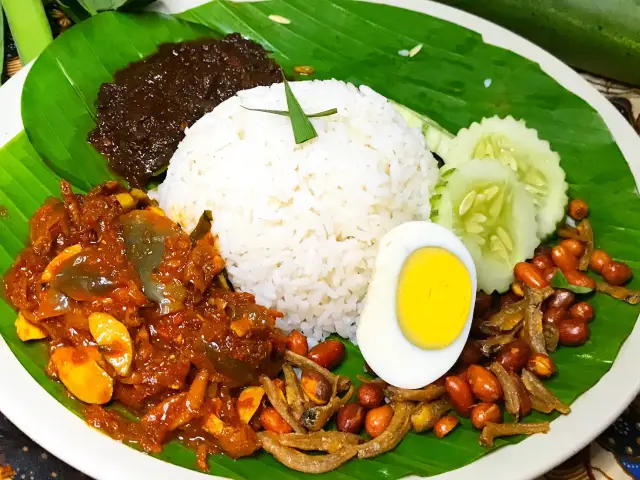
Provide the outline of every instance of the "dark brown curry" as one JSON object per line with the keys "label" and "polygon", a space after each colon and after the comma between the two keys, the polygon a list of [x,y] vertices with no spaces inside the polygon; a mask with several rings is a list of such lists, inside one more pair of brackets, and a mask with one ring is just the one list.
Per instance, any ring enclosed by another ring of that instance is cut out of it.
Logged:
{"label": "dark brown curry", "polygon": [[117,72],[112,83],[103,83],[100,89],[97,107],[97,126],[89,136],[89,142],[106,157],[112,169],[134,186],[144,186],[155,173],[164,169],[184,136],[185,129],[238,91],[281,81],[281,70],[268,56],[261,46],[234,33],[221,40],[205,39],[181,43],[162,44],[156,53]]}

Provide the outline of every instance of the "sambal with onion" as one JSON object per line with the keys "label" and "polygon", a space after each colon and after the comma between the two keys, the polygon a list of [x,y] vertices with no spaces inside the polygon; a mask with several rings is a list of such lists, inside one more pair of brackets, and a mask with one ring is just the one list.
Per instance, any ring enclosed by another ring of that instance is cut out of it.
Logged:
{"label": "sambal with onion", "polygon": [[[98,187],[86,195],[75,195],[66,181],[61,184],[63,201],[51,199],[36,212],[30,223],[30,241],[4,279],[6,297],[19,312],[16,328],[22,341],[46,338],[49,344],[48,375],[61,381],[71,394],[87,404],[86,421],[115,438],[138,443],[145,451],[156,452],[171,438],[180,437],[204,453],[222,451],[233,458],[251,454],[258,448],[257,435],[236,409],[236,392],[249,385],[259,385],[260,376],[274,377],[280,372],[284,359],[286,338],[274,325],[280,313],[256,305],[252,295],[233,291],[224,274],[224,265],[209,227],[191,237],[162,213],[141,190],[126,190],[114,181]],[[139,416],[141,422],[131,422],[102,406],[115,400]],[[211,427],[219,421],[222,428]]]}

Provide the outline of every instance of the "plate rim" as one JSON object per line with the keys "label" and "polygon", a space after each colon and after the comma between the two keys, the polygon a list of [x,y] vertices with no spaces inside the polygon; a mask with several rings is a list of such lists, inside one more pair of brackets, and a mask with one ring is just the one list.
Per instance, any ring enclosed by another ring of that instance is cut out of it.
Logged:
{"label": "plate rim", "polygon": [[[159,460],[128,447],[87,426],[85,422],[68,410],[44,390],[21,365],[0,336],[0,362],[4,367],[0,383],[12,387],[9,394],[7,388],[0,388],[0,409],[7,418],[34,441],[65,462],[97,480],[119,480],[125,478],[154,478],[158,480],[172,480],[176,477],[187,480],[217,479],[222,478],[194,471]],[[515,445],[506,446],[463,467],[431,478],[442,480],[464,480],[470,478],[503,478],[511,480],[526,480],[542,475],[584,447],[612,423],[640,391],[640,378],[635,367],[640,361],[640,349],[633,349],[633,345],[640,346],[640,321],[635,327],[621,348],[609,371],[597,383],[574,402],[571,415],[556,419],[549,434],[537,435]],[[463,11],[429,0],[360,0],[372,3],[385,4],[418,12],[445,20],[481,34],[486,43],[508,50],[539,64],[543,71],[566,89],[580,97],[599,113],[624,156],[638,185],[640,185],[640,138],[610,102],[575,71],[541,48],[502,27]],[[4,115],[0,116],[0,148],[23,130],[20,112],[20,97],[28,67],[0,88],[0,105],[4,106]],[[161,0],[153,9],[167,13],[177,13],[207,2],[202,0]],[[611,403],[610,391],[616,391],[615,408],[603,410],[592,406]]]}

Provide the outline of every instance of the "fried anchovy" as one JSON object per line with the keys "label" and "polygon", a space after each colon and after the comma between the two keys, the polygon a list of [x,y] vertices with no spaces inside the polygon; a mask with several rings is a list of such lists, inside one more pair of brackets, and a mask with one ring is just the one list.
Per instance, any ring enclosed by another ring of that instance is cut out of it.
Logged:
{"label": "fried anchovy", "polygon": [[285,355],[285,360],[297,367],[303,369],[308,368],[314,370],[324,376],[331,384],[336,386],[337,390],[341,392],[348,390],[351,384],[351,380],[349,378],[334,374],[306,357],[297,354],[289,350],[286,350]]}
{"label": "fried anchovy", "polygon": [[304,411],[308,406],[308,402],[306,400],[298,378],[290,363],[285,363],[283,366],[283,370],[285,378],[285,387],[287,402],[295,419],[299,421]]}
{"label": "fried anchovy", "polygon": [[445,387],[432,384],[420,389],[405,389],[391,386],[387,386],[384,390],[385,396],[389,398],[392,401],[405,401],[428,402],[432,401],[444,395],[446,391]]}
{"label": "fried anchovy", "polygon": [[616,299],[624,301],[632,305],[636,305],[640,303],[640,291],[633,291],[621,286],[614,286],[606,283],[598,282],[596,285],[596,291],[607,294]]}
{"label": "fried anchovy", "polygon": [[346,445],[357,445],[363,443],[364,439],[359,435],[334,431],[320,431],[304,434],[292,433],[279,435],[279,443],[284,446],[295,448],[300,450],[315,451],[323,451],[331,453],[337,452]]}
{"label": "fried anchovy", "polygon": [[531,394],[532,396],[537,398],[551,406],[556,410],[563,414],[566,414],[570,413],[570,407],[563,403],[549,390],[543,384],[535,375],[527,370],[523,370],[522,375],[522,380],[526,388]]}
{"label": "fried anchovy", "polygon": [[335,469],[357,455],[357,450],[355,446],[351,445],[346,446],[334,453],[323,455],[308,455],[300,452],[290,447],[285,446],[279,443],[277,434],[265,431],[258,433],[258,437],[262,444],[263,448],[287,468],[305,473],[316,474],[329,472]]}
{"label": "fried anchovy", "polygon": [[286,402],[279,394],[278,387],[276,387],[272,380],[265,375],[260,375],[260,382],[263,387],[268,398],[272,405],[278,412],[281,416],[292,428],[297,433],[306,433],[306,429],[294,418]]}
{"label": "fried anchovy", "polygon": [[553,289],[535,289],[525,286],[525,298],[527,301],[527,305],[525,309],[524,332],[524,337],[527,342],[535,353],[543,354],[547,354],[546,346],[543,331],[543,315],[541,305],[544,300],[553,293]]}
{"label": "fried anchovy", "polygon": [[549,422],[531,423],[509,423],[499,424],[488,422],[484,428],[480,437],[480,444],[491,448],[495,438],[505,436],[521,435],[519,434],[530,435],[540,433],[548,433],[550,426]]}
{"label": "fried anchovy", "polygon": [[593,230],[591,224],[589,220],[585,218],[586,219],[582,220],[578,226],[578,230],[583,239],[583,241],[585,244],[585,250],[581,257],[579,261],[579,270],[583,271],[587,271],[589,267],[591,256],[593,252],[594,248],[594,235]]}
{"label": "fried anchovy", "polygon": [[358,458],[369,458],[374,457],[391,450],[396,447],[401,440],[405,437],[411,428],[411,416],[414,407],[411,402],[399,402],[392,405],[394,412],[394,416],[385,431],[377,437],[357,447],[358,451]]}
{"label": "fried anchovy", "polygon": [[488,367],[492,372],[496,376],[502,387],[504,395],[504,400],[506,408],[509,413],[517,418],[519,418],[521,406],[520,403],[520,398],[517,385],[504,367],[499,362],[494,362]]}
{"label": "fried anchovy", "polygon": [[350,400],[355,390],[352,384],[345,395],[341,398],[336,395],[333,396],[329,403],[323,406],[316,406],[306,409],[303,413],[301,419],[302,425],[312,431],[320,431],[337,411]]}
{"label": "fried anchovy", "polygon": [[489,422],[482,430],[482,434],[480,436],[480,445],[484,445],[486,447],[493,447],[493,440],[498,437],[508,437],[514,435],[532,435],[536,433],[547,433],[549,430],[549,422],[531,423],[493,423]]}
{"label": "fried anchovy", "polygon": [[411,416],[411,421],[414,431],[421,432],[432,429],[436,422],[452,408],[452,405],[448,398],[442,398],[432,402],[421,402],[415,407]]}

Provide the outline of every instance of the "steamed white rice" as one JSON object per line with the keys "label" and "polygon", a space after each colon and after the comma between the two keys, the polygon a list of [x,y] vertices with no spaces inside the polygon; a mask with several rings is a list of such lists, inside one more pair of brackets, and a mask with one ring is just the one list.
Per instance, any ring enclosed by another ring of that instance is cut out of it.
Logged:
{"label": "steamed white rice", "polygon": [[288,117],[248,110],[242,107],[287,110],[283,84],[247,90],[224,102],[189,129],[170,163],[166,178],[154,195],[168,215],[188,230],[193,228],[204,210],[210,209],[214,215],[213,230],[218,236],[221,252],[226,261],[231,280],[236,288],[253,293],[258,303],[281,310],[286,315],[279,326],[287,330],[295,328],[318,340],[333,332],[354,340],[356,321],[363,305],[377,252],[377,242],[385,233],[403,222],[429,218],[429,200],[438,177],[437,163],[427,150],[420,130],[410,127],[384,98],[365,86],[357,88],[341,81],[291,82],[292,90],[306,113],[314,113],[337,107],[339,114],[311,120],[319,136],[300,146],[295,145]]}

